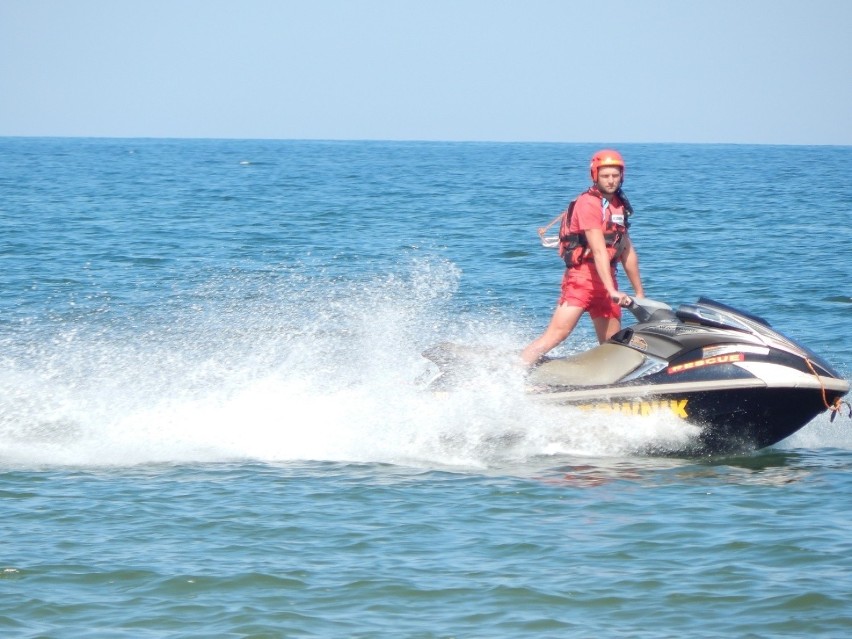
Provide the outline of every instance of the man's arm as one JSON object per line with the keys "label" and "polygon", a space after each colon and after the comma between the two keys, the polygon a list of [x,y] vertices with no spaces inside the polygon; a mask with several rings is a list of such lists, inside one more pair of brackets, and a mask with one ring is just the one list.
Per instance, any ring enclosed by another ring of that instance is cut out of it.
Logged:
{"label": "man's arm", "polygon": [[634,291],[636,297],[644,297],[644,292],[639,269],[639,261],[638,256],[628,236],[627,241],[627,246],[621,257],[621,262]]}

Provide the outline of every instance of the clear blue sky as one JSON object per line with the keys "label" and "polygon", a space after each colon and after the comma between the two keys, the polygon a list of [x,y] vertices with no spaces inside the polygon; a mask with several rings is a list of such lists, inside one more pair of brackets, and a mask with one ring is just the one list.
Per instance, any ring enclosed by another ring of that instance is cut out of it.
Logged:
{"label": "clear blue sky", "polygon": [[18,0],[0,0],[0,136],[53,136],[278,138],[615,142],[716,142],[852,145],[852,2],[845,0]]}

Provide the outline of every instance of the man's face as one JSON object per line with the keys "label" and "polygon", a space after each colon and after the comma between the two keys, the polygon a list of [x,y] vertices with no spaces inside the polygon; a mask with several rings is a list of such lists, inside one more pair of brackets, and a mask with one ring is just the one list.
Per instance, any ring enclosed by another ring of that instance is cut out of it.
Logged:
{"label": "man's face", "polygon": [[617,191],[621,184],[622,170],[618,167],[603,167],[598,170],[597,180],[596,184],[600,193],[607,195],[612,195]]}

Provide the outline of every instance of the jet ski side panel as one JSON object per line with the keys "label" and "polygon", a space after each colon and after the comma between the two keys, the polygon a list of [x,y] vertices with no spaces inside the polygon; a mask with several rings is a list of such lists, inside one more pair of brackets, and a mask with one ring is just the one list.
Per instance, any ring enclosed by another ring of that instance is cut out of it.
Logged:
{"label": "jet ski side panel", "polygon": [[[827,409],[819,392],[807,387],[768,387],[758,378],[747,379],[731,380],[723,387],[706,388],[702,382],[683,383],[636,388],[631,395],[626,387],[605,397],[572,393],[570,400],[565,397],[559,402],[557,393],[545,398],[551,402],[572,405],[582,410],[615,413],[636,416],[649,416],[662,413],[683,420],[684,425],[700,427],[699,433],[689,444],[677,450],[659,451],[674,454],[718,454],[751,451],[778,443],[800,429]],[[849,389],[827,390],[827,399],[830,403]]]}
{"label": "jet ski side panel", "polygon": [[717,394],[706,393],[687,397],[687,410],[689,414],[689,421],[703,426],[699,439],[699,451],[716,454],[758,449],[778,443],[799,430],[827,408],[820,394],[809,388],[755,388],[751,389],[736,389]]}

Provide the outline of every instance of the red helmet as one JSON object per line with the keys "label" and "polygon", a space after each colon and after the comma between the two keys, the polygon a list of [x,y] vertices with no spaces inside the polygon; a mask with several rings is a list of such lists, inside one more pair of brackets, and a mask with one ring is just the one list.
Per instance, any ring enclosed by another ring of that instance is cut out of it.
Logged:
{"label": "red helmet", "polygon": [[598,169],[602,167],[620,167],[623,181],[625,170],[625,163],[620,153],[614,150],[608,149],[604,149],[595,153],[591,159],[590,168],[591,177],[593,182],[597,182],[598,174]]}

